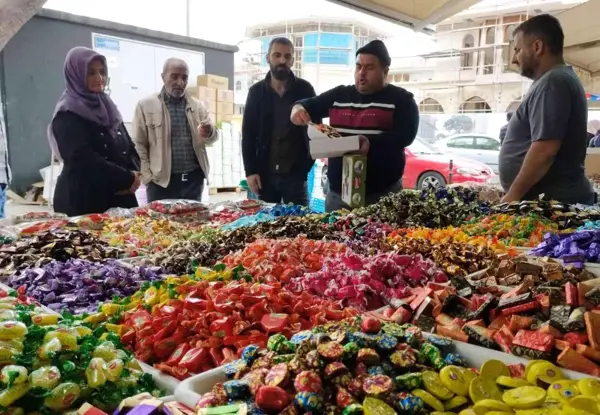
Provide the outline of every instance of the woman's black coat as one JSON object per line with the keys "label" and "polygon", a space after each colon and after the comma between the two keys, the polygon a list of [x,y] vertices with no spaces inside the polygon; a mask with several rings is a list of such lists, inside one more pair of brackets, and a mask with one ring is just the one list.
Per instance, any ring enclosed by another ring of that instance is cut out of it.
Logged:
{"label": "woman's black coat", "polygon": [[64,111],[57,113],[52,123],[52,128],[64,166],[58,178],[54,195],[54,211],[73,216],[95,213],[102,213],[111,208],[117,207],[130,208],[138,206],[135,195],[131,194],[116,196],[116,192],[129,189],[135,180],[132,171],[140,171],[140,160],[125,126],[121,124],[114,138],[107,129],[91,121],[85,119],[71,112]]}

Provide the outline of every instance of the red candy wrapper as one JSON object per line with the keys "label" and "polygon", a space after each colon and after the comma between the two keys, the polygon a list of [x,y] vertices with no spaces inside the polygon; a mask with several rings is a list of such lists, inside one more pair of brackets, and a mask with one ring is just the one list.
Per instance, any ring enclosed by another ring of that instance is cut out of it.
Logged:
{"label": "red candy wrapper", "polygon": [[500,346],[503,351],[507,353],[511,353],[511,347],[514,338],[511,332],[505,324],[492,336],[492,339]]}
{"label": "red candy wrapper", "polygon": [[520,363],[516,364],[512,364],[507,366],[510,372],[512,378],[524,378],[525,376],[525,372],[526,366],[523,364]]}
{"label": "red candy wrapper", "polygon": [[501,315],[505,316],[509,316],[515,314],[522,314],[537,310],[540,306],[539,302],[535,301],[532,301],[527,303],[512,307],[506,308],[501,311]]}
{"label": "red candy wrapper", "polygon": [[536,350],[547,353],[551,351],[554,345],[554,341],[555,339],[553,335],[545,333],[527,330],[519,330],[515,336],[513,340],[513,345],[525,347],[531,349]]}
{"label": "red candy wrapper", "polygon": [[292,398],[286,391],[279,387],[273,386],[264,386],[259,389],[255,399],[256,405],[265,412],[273,412],[278,413],[291,403]]}
{"label": "red candy wrapper", "polygon": [[565,284],[565,290],[566,304],[571,306],[572,307],[577,307],[578,305],[578,296],[577,287],[572,283],[570,282]]}

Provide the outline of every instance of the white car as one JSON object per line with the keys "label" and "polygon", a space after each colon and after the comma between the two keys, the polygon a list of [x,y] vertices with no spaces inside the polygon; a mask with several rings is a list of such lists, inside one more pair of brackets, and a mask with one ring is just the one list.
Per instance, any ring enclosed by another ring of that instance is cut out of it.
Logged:
{"label": "white car", "polygon": [[486,164],[491,167],[494,173],[498,174],[498,160],[501,143],[499,138],[485,135],[475,134],[459,134],[436,142],[434,146],[446,154],[454,154],[461,157],[473,159]]}

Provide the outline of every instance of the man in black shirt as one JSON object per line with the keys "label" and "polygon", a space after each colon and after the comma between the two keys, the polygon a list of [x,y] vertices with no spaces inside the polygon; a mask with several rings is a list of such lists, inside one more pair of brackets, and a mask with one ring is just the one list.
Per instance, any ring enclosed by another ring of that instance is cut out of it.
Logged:
{"label": "man in black shirt", "polygon": [[[401,191],[405,160],[404,149],[414,142],[419,124],[418,108],[412,94],[404,89],[387,83],[387,76],[391,59],[383,42],[375,40],[360,48],[356,53],[355,84],[350,86],[339,86],[316,97],[299,101],[293,108],[291,118],[294,124],[303,125],[320,118],[329,117],[330,125],[344,136],[360,135],[360,152],[367,155],[366,204],[373,204],[388,193]],[[342,164],[343,157],[329,158],[328,177],[330,188],[326,200],[326,211],[331,211],[349,207],[341,200]]]}
{"label": "man in black shirt", "polygon": [[307,175],[314,163],[310,156],[306,126],[294,126],[290,120],[291,109],[296,101],[315,96],[314,88],[306,81],[295,77],[291,69],[294,62],[293,54],[294,48],[289,39],[281,37],[273,39],[270,43],[267,55],[270,70],[265,79],[252,86],[249,91],[245,108],[242,127],[242,153],[248,184],[251,190],[259,196],[261,200],[271,203],[291,203],[308,206]]}
{"label": "man in black shirt", "polygon": [[501,144],[503,143],[506,135],[509,123],[512,117],[513,113],[512,111],[511,111],[506,114],[506,118],[507,124],[506,124],[500,129],[499,138],[501,142]]}

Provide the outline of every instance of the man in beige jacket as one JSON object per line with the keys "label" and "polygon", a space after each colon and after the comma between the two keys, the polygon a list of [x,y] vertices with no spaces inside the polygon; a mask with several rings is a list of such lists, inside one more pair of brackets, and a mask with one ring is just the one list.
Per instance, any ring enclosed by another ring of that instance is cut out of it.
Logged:
{"label": "man in beige jacket", "polygon": [[136,107],[133,125],[133,140],[141,161],[141,178],[147,189],[148,202],[165,199],[182,199],[201,200],[205,180],[209,174],[209,163],[205,146],[215,142],[219,136],[217,130],[209,118],[208,111],[199,101],[186,94],[189,72],[187,64],[183,60],[172,58],[165,62],[162,75],[164,85],[161,92],[141,100]]}

